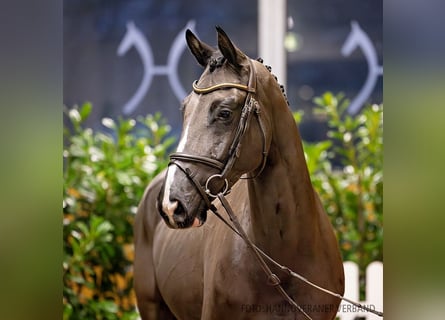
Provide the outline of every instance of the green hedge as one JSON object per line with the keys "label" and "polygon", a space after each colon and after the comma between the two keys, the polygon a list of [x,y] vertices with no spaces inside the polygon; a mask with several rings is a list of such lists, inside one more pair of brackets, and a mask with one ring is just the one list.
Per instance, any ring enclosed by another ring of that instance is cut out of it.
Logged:
{"label": "green hedge", "polygon": [[64,286],[63,296],[64,310],[64,319],[136,319],[134,294],[132,288],[132,272],[133,250],[132,226],[137,206],[145,188],[154,176],[167,166],[169,147],[174,143],[174,139],[168,136],[170,128],[159,114],[134,119],[120,119],[116,122],[108,118],[101,120],[108,133],[82,127],[92,108],[88,103],[79,108],[74,108],[65,112],[70,129],[65,128],[64,169],[63,227],[64,243],[63,276]]}
{"label": "green hedge", "polygon": [[[93,107],[87,103],[79,107],[65,110],[64,155],[63,234],[64,255],[63,262],[63,288],[64,319],[136,319],[135,298],[132,286],[132,273],[133,249],[132,226],[137,206],[145,188],[154,176],[168,164],[168,153],[176,140],[170,136],[170,128],[160,114],[141,117],[136,120],[119,118],[116,122],[108,118],[102,119],[103,129],[95,131],[83,126]],[[344,259],[357,262],[362,272],[370,261],[382,260],[382,191],[383,187],[382,166],[382,106],[373,105],[367,107],[357,116],[353,117],[346,114],[347,101],[340,95],[326,94],[314,101],[319,105],[315,111],[317,116],[326,121],[329,129],[326,140],[316,143],[304,143],[309,170],[315,187],[319,193],[337,234]],[[301,113],[294,113],[296,122],[305,121]],[[332,160],[341,164],[341,168],[332,168]]]}

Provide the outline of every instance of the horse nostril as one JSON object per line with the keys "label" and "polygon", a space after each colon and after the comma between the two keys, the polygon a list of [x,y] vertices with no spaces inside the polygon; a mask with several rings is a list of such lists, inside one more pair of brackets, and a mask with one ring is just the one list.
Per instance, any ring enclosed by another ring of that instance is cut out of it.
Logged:
{"label": "horse nostril", "polygon": [[161,208],[161,216],[166,220],[168,225],[174,228],[178,228],[188,227],[190,221],[190,217],[187,216],[187,212],[184,205],[178,200],[171,198],[163,201]]}
{"label": "horse nostril", "polygon": [[174,201],[177,202],[176,210],[175,208],[174,212],[174,216],[176,220],[180,220],[181,221],[185,219],[186,217],[186,211],[184,207],[180,201]]}
{"label": "horse nostril", "polygon": [[163,201],[162,206],[162,210],[168,217],[172,217],[178,205],[178,201],[170,202],[172,201]]}

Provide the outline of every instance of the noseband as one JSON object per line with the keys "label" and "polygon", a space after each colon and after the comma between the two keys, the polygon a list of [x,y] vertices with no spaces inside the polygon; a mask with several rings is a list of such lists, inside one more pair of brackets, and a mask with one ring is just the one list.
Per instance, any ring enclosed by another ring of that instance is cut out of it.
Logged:
{"label": "noseband", "polygon": [[[264,124],[261,115],[260,105],[254,97],[256,93],[256,82],[257,78],[254,64],[249,59],[250,69],[249,79],[247,85],[235,83],[222,83],[207,87],[202,88],[197,86],[197,81],[193,81],[193,91],[198,94],[207,94],[219,90],[233,88],[247,92],[247,95],[243,106],[239,123],[232,142],[230,146],[227,161],[224,163],[219,160],[203,156],[192,155],[182,152],[178,152],[170,154],[170,161],[169,165],[176,165],[187,177],[197,189],[209,208],[211,207],[209,197],[213,200],[220,193],[227,194],[229,191],[229,183],[227,179],[236,161],[240,156],[243,138],[250,125],[252,116],[255,115],[262,133],[263,141],[262,163],[258,172],[255,177],[261,173],[265,166],[267,158],[266,133]],[[203,187],[195,177],[197,175],[189,169],[182,166],[181,162],[190,162],[205,165],[214,169],[218,170],[219,173],[212,175],[208,177]],[[223,181],[223,185],[222,190],[210,190],[210,182],[213,180],[219,180]]]}

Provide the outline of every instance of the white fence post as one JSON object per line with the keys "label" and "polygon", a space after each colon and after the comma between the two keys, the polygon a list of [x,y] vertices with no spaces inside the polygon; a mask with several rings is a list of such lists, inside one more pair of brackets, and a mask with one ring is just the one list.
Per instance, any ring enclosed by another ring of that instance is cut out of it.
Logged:
{"label": "white fence post", "polygon": [[[350,262],[344,262],[345,280],[345,291],[344,296],[350,299],[358,302],[370,308],[383,312],[383,264],[377,260],[368,265],[366,272],[366,288],[365,292],[366,296],[365,301],[359,301],[359,272],[357,264]],[[368,320],[373,320],[382,319],[382,318],[370,312],[362,310],[355,306],[343,301],[340,306],[337,315],[338,318],[342,320],[353,320],[357,317],[364,317]]]}

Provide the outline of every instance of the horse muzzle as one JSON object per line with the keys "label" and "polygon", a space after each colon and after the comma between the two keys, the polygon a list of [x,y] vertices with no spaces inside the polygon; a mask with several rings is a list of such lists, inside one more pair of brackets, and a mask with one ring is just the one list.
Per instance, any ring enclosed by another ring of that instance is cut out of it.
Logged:
{"label": "horse muzzle", "polygon": [[[168,227],[175,229],[182,229],[192,227],[198,227],[202,226],[205,222],[207,217],[207,208],[205,202],[198,198],[197,204],[192,205],[188,202],[182,201],[178,199],[174,198],[170,199],[163,199],[163,195],[161,191],[157,203],[158,210],[161,216],[164,220]],[[189,206],[186,205],[187,202]]]}

